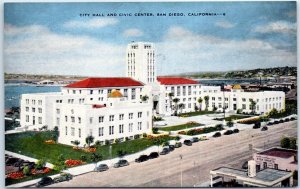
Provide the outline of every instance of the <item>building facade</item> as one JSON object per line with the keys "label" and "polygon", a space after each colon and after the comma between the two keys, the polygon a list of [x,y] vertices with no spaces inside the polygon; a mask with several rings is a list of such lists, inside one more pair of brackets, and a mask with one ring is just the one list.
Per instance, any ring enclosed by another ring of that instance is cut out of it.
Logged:
{"label": "building facade", "polygon": [[[141,135],[144,133],[150,133],[152,128],[152,115],[167,116],[173,115],[175,112],[180,113],[191,112],[198,109],[205,110],[230,111],[235,112],[239,110],[246,112],[253,111],[253,102],[255,102],[254,111],[260,114],[266,113],[272,109],[283,110],[284,106],[285,96],[284,92],[276,91],[244,92],[239,86],[235,86],[229,91],[222,91],[220,86],[205,86],[194,80],[180,77],[156,77],[156,71],[155,52],[154,45],[150,43],[137,42],[128,45],[126,55],[126,75],[129,77],[89,78],[62,87],[61,92],[55,93],[23,94],[21,98],[21,127],[31,129],[38,129],[45,125],[52,130],[56,125],[61,132],[59,142],[70,145],[73,140],[79,140],[82,145],[86,137],[91,135],[102,143],[107,140],[111,142],[116,139],[123,140],[127,137],[132,138],[136,135]],[[198,99],[202,99],[201,104]]]}

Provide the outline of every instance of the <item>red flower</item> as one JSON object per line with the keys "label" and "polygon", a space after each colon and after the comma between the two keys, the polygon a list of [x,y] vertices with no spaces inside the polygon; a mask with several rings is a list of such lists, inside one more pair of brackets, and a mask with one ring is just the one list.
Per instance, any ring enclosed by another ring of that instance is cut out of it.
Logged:
{"label": "red flower", "polygon": [[24,177],[24,176],[23,172],[15,172],[8,174],[7,177],[13,179],[19,179]]}

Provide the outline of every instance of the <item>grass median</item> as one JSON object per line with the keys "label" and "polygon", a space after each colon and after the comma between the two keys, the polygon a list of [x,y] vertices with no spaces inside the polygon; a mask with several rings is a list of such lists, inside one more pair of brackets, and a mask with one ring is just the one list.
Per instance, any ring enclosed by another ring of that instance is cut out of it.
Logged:
{"label": "grass median", "polygon": [[192,122],[194,123],[189,123],[178,125],[167,127],[158,128],[160,129],[158,130],[165,131],[176,131],[186,129],[197,127],[202,126],[204,126],[204,124],[199,124],[201,123]]}

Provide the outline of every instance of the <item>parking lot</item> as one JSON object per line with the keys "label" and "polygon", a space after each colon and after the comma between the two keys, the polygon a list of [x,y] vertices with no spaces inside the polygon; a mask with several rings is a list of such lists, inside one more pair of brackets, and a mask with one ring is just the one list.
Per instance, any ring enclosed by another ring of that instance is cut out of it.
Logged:
{"label": "parking lot", "polygon": [[253,144],[253,148],[267,148],[279,145],[280,137],[284,135],[293,136],[297,136],[297,121],[292,121],[275,125],[269,127],[268,131],[262,131],[259,129],[250,129],[242,131],[237,134],[226,136],[222,136],[219,138],[212,138],[206,141],[202,141],[195,143],[191,146],[185,146],[178,148],[166,155],[162,155],[158,158],[149,160],[141,163],[130,162],[129,166],[118,168],[111,168],[107,171],[103,172],[92,172],[74,177],[72,181],[54,184],[49,187],[181,187],[191,187],[209,181],[209,171],[217,167],[225,165],[233,166],[237,168],[241,168],[243,162],[250,158],[253,152],[249,150],[249,144]]}

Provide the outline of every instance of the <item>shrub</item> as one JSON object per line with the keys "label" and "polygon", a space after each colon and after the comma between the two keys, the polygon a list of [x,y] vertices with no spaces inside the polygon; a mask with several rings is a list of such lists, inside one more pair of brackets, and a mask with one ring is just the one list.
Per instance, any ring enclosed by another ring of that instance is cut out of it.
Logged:
{"label": "shrub", "polygon": [[187,134],[186,131],[182,131],[178,132],[178,134],[185,135]]}
{"label": "shrub", "polygon": [[80,160],[82,161],[86,161],[87,159],[88,158],[84,155],[81,155]]}
{"label": "shrub", "polygon": [[294,149],[296,150],[297,148],[297,139],[292,137],[291,139],[290,137],[290,144],[289,148]]}
{"label": "shrub", "polygon": [[129,137],[125,137],[125,141],[129,141],[131,139]]}
{"label": "shrub", "polygon": [[241,114],[242,113],[242,109],[237,109],[237,114]]}
{"label": "shrub", "polygon": [[177,141],[181,140],[180,139],[180,136],[176,136],[175,139]]}
{"label": "shrub", "polygon": [[115,139],[115,141],[113,141],[117,144],[120,143],[120,139]]}
{"label": "shrub", "polygon": [[225,124],[229,127],[233,127],[234,125],[235,124],[231,121],[229,121]]}
{"label": "shrub", "polygon": [[139,139],[140,137],[139,133],[138,135],[137,133],[135,136],[134,134],[134,139]]}
{"label": "shrub", "polygon": [[282,148],[290,148],[290,139],[288,137],[284,137],[280,140],[280,144]]}
{"label": "shrub", "polygon": [[37,169],[42,169],[44,166],[45,168],[46,162],[44,159],[41,159],[37,161],[35,167]]}
{"label": "shrub", "polygon": [[59,162],[64,161],[65,161],[65,158],[63,154],[60,154],[58,157],[58,161],[61,161]]}
{"label": "shrub", "polygon": [[154,134],[158,134],[158,128],[152,128],[153,135]]}
{"label": "shrub", "polygon": [[31,172],[28,166],[25,166],[23,169],[23,174],[26,175],[30,175],[30,171]]}
{"label": "shrub", "polygon": [[143,138],[146,138],[147,136],[147,134],[145,133],[143,133]]}
{"label": "shrub", "polygon": [[95,145],[98,146],[102,145],[101,144],[101,143],[98,139],[96,142],[95,140]]}
{"label": "shrub", "polygon": [[110,144],[109,140],[105,140],[105,145],[109,145]]}
{"label": "shrub", "polygon": [[291,120],[288,118],[287,118],[283,121],[288,122]]}

